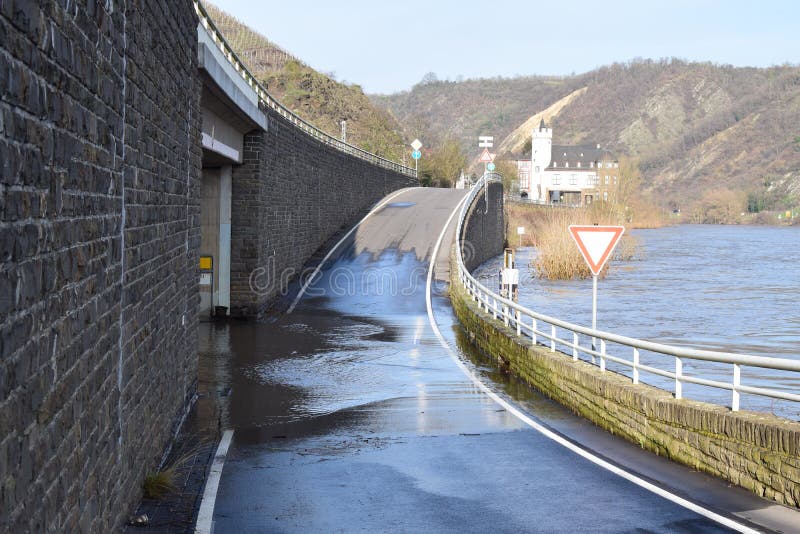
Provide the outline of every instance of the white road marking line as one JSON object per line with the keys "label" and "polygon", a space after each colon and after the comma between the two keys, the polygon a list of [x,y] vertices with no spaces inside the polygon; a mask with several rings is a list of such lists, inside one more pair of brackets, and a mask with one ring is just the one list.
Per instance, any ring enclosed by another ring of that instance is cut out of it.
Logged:
{"label": "white road marking line", "polygon": [[378,204],[357,223],[336,243],[317,266],[313,273],[306,281],[286,313],[291,314],[307,289],[316,278],[325,263],[344,241],[363,223],[371,216],[383,207],[390,201],[401,194],[414,189],[412,188],[404,188],[391,195]]}
{"label": "white road marking line", "polygon": [[439,236],[432,253],[428,271],[426,289],[426,304],[429,321],[434,332],[440,343],[463,373],[480,389],[494,401],[527,425],[550,439],[597,465],[643,488],[672,502],[712,520],[722,525],[743,533],[758,533],[759,531],[714,512],[666,490],[600,458],[548,429],[499,396],[481,381],[461,360],[443,336],[436,322],[433,314],[431,294],[433,271],[437,256],[447,229],[453,218],[460,208],[466,196],[453,211],[444,226]]}
{"label": "white road marking line", "polygon": [[213,515],[218,488],[227,453],[233,436],[234,430],[225,430],[216,451],[214,459],[208,476],[195,527],[195,534],[211,534],[213,527]]}

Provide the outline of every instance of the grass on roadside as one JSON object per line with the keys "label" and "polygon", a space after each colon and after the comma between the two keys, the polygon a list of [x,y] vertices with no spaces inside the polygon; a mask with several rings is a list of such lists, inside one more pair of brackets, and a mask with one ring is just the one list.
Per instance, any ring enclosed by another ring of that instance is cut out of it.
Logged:
{"label": "grass on roadside", "polygon": [[154,499],[160,499],[175,491],[181,478],[185,478],[188,469],[191,469],[192,465],[196,458],[210,442],[203,440],[184,450],[178,452],[168,461],[166,466],[155,472],[146,475],[142,487],[145,498]]}

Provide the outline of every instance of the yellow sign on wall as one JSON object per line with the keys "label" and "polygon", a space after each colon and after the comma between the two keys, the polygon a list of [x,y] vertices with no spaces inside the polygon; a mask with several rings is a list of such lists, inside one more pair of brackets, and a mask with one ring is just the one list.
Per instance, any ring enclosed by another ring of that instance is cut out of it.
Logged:
{"label": "yellow sign on wall", "polygon": [[213,256],[199,256],[199,266],[200,270],[213,270]]}

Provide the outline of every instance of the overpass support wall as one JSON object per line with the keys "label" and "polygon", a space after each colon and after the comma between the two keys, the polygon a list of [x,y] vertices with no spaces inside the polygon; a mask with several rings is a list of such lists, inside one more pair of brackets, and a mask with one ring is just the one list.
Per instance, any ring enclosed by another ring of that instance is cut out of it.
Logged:
{"label": "overpass support wall", "polygon": [[800,423],[757,412],[731,411],[725,407],[684,399],[676,400],[669,392],[643,384],[634,385],[629,378],[607,371],[602,374],[596,366],[553,352],[540,345],[532,346],[530,338],[517,336],[516,331],[489,317],[465,291],[458,279],[458,268],[452,260],[450,296],[457,316],[472,341],[479,349],[544,394],[615,435],[620,436],[650,451],[693,468],[716,476],[748,489],[763,497],[795,507],[800,506]]}
{"label": "overpass support wall", "polygon": [[190,0],[149,0],[138,2],[41,2],[18,0],[0,4],[0,348],[0,532],[114,532],[134,509],[146,474],[155,470],[174,429],[193,394],[196,380],[199,222],[198,217],[200,157],[200,81],[197,74],[197,18]]}
{"label": "overpass support wall", "polygon": [[243,163],[233,168],[231,232],[231,316],[256,316],[299,275],[304,264],[327,240],[344,226],[354,223],[357,216],[391,191],[419,184],[416,179],[381,167],[345,153],[321,142],[300,130],[271,108],[264,108],[268,118],[267,131],[255,131],[245,136]]}

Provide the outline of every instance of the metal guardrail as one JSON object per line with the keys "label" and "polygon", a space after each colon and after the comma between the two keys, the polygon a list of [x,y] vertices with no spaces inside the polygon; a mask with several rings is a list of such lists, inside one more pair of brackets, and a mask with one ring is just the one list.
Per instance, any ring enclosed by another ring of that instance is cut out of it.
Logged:
{"label": "metal guardrail", "polygon": [[195,0],[194,6],[202,25],[209,33],[213,41],[236,71],[253,90],[257,95],[261,104],[272,109],[300,129],[314,138],[343,152],[387,169],[412,177],[417,179],[417,172],[411,168],[356,147],[326,133],[298,116],[272,97],[254,76],[249,71],[218,29],[202,4]]}
{"label": "metal guardrail", "polygon": [[[473,188],[462,208],[456,232],[456,255],[459,281],[468,293],[492,318],[516,329],[516,336],[529,338],[534,346],[540,338],[547,341],[552,352],[565,348],[571,351],[572,359],[576,361],[583,355],[590,357],[593,364],[598,359],[601,372],[605,372],[607,360],[632,369],[632,383],[639,384],[641,372],[648,373],[674,380],[674,394],[676,399],[683,398],[682,385],[688,383],[732,391],[731,409],[738,412],[740,404],[740,395],[744,393],[791,401],[800,402],[800,395],[762,387],[747,386],[741,383],[741,368],[747,366],[800,373],[800,361],[782,358],[775,358],[686,348],[646,341],[584,327],[538,313],[499,295],[476,280],[463,264],[462,243],[463,226],[468,209],[485,184],[498,179],[484,175]],[[727,382],[686,375],[683,371],[683,364],[686,359],[715,362],[732,365],[732,380]],[[640,363],[640,351],[645,351],[674,357],[674,370],[666,370]],[[607,352],[607,343],[614,343],[632,350],[630,359]],[[580,335],[592,340],[592,347],[580,345]],[[559,337],[559,330],[567,332],[568,338]]]}

